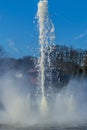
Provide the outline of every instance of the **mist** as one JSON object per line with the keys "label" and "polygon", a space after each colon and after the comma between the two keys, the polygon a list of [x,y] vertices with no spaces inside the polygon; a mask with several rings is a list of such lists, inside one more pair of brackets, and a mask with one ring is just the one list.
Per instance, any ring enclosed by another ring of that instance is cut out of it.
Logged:
{"label": "mist", "polygon": [[56,124],[57,125],[65,125],[69,126],[76,125],[82,125],[86,123],[87,121],[87,81],[85,80],[81,80],[79,81],[75,79],[70,81],[67,86],[63,87],[63,89],[59,92],[55,94],[54,91],[51,95],[51,98],[48,98],[47,101],[47,108],[48,110],[44,118],[43,115],[43,111],[41,111],[41,99],[40,95],[35,94],[33,87],[32,90],[32,95],[31,93],[30,86],[26,84],[25,79],[24,82],[23,80],[24,84],[19,82],[17,78],[12,77],[11,72],[10,74],[6,74],[2,77],[0,79],[0,124],[12,124],[27,125],[29,126],[38,124],[37,125],[47,124],[51,126]]}

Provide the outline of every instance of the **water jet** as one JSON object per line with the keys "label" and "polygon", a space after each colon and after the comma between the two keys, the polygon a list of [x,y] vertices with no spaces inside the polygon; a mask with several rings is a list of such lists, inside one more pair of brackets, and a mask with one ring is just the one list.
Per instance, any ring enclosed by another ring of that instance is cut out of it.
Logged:
{"label": "water jet", "polygon": [[[51,20],[49,19],[48,6],[48,0],[40,0],[38,4],[38,9],[37,14],[39,29],[39,35],[40,51],[40,56],[41,54],[40,59],[39,65],[40,71],[40,77],[41,85],[40,83],[42,92],[42,97],[41,104],[42,112],[47,112],[46,108],[47,109],[48,109],[47,100],[45,94],[45,67],[46,69],[45,63],[46,65],[45,61],[46,57],[45,56],[45,52],[49,50],[46,50],[50,44],[51,44],[53,39],[52,39],[54,36],[54,27]],[[49,53],[48,55],[48,63],[50,66]]]}

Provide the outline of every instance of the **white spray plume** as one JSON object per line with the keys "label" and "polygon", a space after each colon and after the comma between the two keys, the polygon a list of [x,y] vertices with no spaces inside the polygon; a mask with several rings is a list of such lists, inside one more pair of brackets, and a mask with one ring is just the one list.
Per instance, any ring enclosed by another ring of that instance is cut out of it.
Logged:
{"label": "white spray plume", "polygon": [[[22,88],[26,88],[26,85],[22,86],[19,86],[19,85],[15,79],[11,78],[10,79],[10,80],[7,79],[7,75],[0,80],[0,102],[3,106],[2,108],[0,105],[0,124],[7,123],[11,124],[12,123],[16,123],[27,125],[29,126],[37,124],[37,125],[41,125],[45,123],[49,125],[50,126],[57,126],[55,125],[61,126],[65,125],[69,126],[78,125],[82,125],[86,123],[87,125],[87,81],[81,81],[81,82],[73,80],[59,93],[57,95],[53,93],[51,99],[49,99],[48,111],[48,115],[45,121],[42,117],[42,115],[40,112],[41,107],[40,100],[41,100],[37,95],[36,100],[35,102],[33,99],[34,98],[30,96],[29,91],[24,92],[24,89]],[[46,101],[45,98],[44,101]]]}
{"label": "white spray plume", "polygon": [[[48,8],[48,0],[40,0],[38,4],[37,19],[38,19],[39,31],[39,42],[41,46],[40,51],[41,55],[39,65],[41,74],[40,72],[41,83],[42,93],[43,96],[41,97],[45,96],[44,92],[45,76],[45,57],[46,59],[45,55],[45,51],[46,53],[48,46],[49,48],[49,44],[52,44],[55,37],[54,34],[54,30],[55,32],[54,26],[52,22],[49,17]],[[50,66],[50,62],[49,53],[51,52],[48,52],[48,60]]]}
{"label": "white spray plume", "polygon": [[53,38],[53,41],[55,37],[54,34],[54,30],[55,32],[54,26],[52,22],[49,18],[48,9],[48,0],[40,0],[38,4],[38,8],[37,15],[39,27],[39,43],[42,44],[47,44],[52,41]]}

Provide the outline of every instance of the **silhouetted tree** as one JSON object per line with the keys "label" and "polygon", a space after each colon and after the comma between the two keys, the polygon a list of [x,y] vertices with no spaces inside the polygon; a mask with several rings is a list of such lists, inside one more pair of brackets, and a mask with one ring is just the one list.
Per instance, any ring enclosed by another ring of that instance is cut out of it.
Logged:
{"label": "silhouetted tree", "polygon": [[83,78],[87,78],[87,53],[85,51],[85,55],[83,68],[83,75],[82,73]]}

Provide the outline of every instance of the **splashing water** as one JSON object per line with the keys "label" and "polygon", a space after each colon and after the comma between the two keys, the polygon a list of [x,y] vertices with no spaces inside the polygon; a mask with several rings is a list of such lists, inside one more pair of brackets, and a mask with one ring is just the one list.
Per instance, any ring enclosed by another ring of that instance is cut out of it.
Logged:
{"label": "splashing water", "polygon": [[[54,36],[54,26],[49,18],[48,9],[48,0],[40,0],[38,4],[38,10],[37,15],[39,27],[39,42],[41,47],[40,50],[41,55],[40,60],[39,67],[40,65],[40,73],[41,81],[42,97],[42,103],[41,103],[43,108],[45,109],[48,108],[44,106],[47,106],[47,102],[46,100],[44,87],[46,86],[44,86],[45,82],[45,52],[47,51],[46,49],[48,48],[49,44],[51,44],[53,42]],[[48,63],[50,67],[50,62],[49,53],[48,51]]]}
{"label": "splashing water", "polygon": [[[32,97],[30,97],[29,91],[26,91],[26,90],[26,86],[22,86],[25,88],[25,90],[21,90],[21,86],[18,85],[14,79],[7,80],[5,76],[1,81],[0,79],[0,103],[2,103],[2,110],[0,105],[0,124],[3,123],[9,124],[13,124],[13,123],[21,125],[28,126],[40,125],[42,126],[47,124],[48,128],[50,126],[61,126],[65,125],[69,126],[82,125],[86,124],[87,120],[87,81],[81,82],[76,81],[72,81],[58,94],[57,95],[53,93],[52,96],[53,98],[46,104],[47,103],[46,99],[42,100],[42,106],[38,97],[37,98],[33,100]],[[49,115],[46,117],[45,113]],[[49,109],[48,111],[48,107],[49,105]],[[43,113],[40,112],[42,111]]]}

